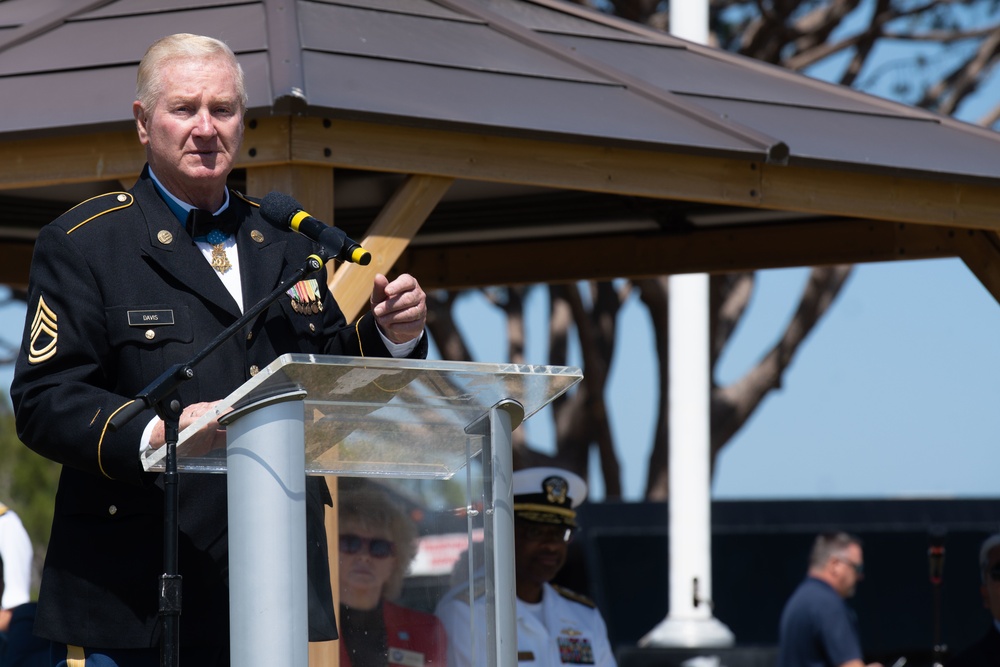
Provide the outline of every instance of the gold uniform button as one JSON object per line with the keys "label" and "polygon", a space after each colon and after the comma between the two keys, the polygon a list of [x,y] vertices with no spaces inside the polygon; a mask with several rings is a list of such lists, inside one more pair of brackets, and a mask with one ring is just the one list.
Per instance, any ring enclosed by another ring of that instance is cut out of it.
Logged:
{"label": "gold uniform button", "polygon": [[315,332],[316,330],[315,324],[311,323],[309,324],[309,328],[311,332]]}
{"label": "gold uniform button", "polygon": [[247,333],[246,339],[247,341],[251,341],[253,337],[253,332],[251,331]]}
{"label": "gold uniform button", "polygon": [[117,513],[118,509],[115,505],[110,505],[108,509],[109,514],[113,516]]}
{"label": "gold uniform button", "polygon": [[264,237],[262,233],[256,229],[251,231],[251,237],[255,242],[260,243],[264,242]]}
{"label": "gold uniform button", "polygon": [[259,371],[259,369],[257,365],[251,365],[249,370],[251,376],[255,376]]}
{"label": "gold uniform button", "polygon": [[144,335],[147,340],[153,340],[155,337],[155,331],[152,329],[147,329]]}
{"label": "gold uniform button", "polygon": [[128,198],[127,194],[122,193],[117,196],[117,200],[120,202],[125,202]]}

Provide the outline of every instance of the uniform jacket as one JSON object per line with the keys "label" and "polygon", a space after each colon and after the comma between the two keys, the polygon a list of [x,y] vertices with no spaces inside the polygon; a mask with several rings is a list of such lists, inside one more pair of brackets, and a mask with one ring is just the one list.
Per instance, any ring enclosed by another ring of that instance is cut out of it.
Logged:
{"label": "uniform jacket", "polygon": [[1000,632],[994,622],[987,633],[975,644],[960,652],[956,656],[945,663],[946,667],[1000,667]]}
{"label": "uniform jacket", "polygon": [[[400,606],[388,601],[382,601],[382,608],[388,644],[388,666],[393,667],[446,667],[447,641],[445,631],[441,621],[433,615]],[[353,667],[346,647],[350,642],[350,637],[345,635],[340,642],[340,667]],[[355,667],[366,667],[361,664]]]}
{"label": "uniform jacket", "polygon": [[[522,667],[556,667],[569,664],[587,664],[602,667],[615,667],[616,663],[608,638],[606,626],[598,609],[587,599],[563,588],[544,584],[540,620],[520,598],[516,602],[516,613],[518,665]],[[474,667],[486,664],[487,639],[485,585],[476,589],[473,605],[475,632],[475,648],[469,635],[469,617],[468,586],[464,585],[454,588],[442,598],[435,612],[444,624],[448,639],[448,660],[450,667]]]}
{"label": "uniform jacket", "polygon": [[[33,255],[24,335],[11,390],[19,436],[31,449],[63,465],[39,598],[36,631],[44,637],[71,645],[113,648],[154,647],[158,641],[158,582],[163,570],[163,496],[160,475],[142,472],[138,454],[141,433],[155,413],[148,409],[116,432],[108,428],[109,419],[172,364],[187,361],[242,313],[196,245],[156,191],[146,169],[131,191],[111,193],[81,203],[41,230]],[[292,352],[353,355],[388,356],[371,315],[348,327],[322,276],[315,276],[323,310],[294,307],[285,295],[193,369],[196,375],[177,389],[183,405],[223,398],[280,354]],[[181,474],[179,485],[179,566],[183,581],[183,606],[180,620],[181,646],[228,641],[227,513],[225,475]],[[297,269],[315,248],[309,239],[263,220],[256,203],[230,191],[230,206],[242,221],[237,237],[244,306],[249,309]],[[321,478],[310,478],[310,563],[326,568],[321,506],[326,489]],[[411,356],[426,355],[425,340]],[[327,628],[332,622],[332,603],[327,604]]]}

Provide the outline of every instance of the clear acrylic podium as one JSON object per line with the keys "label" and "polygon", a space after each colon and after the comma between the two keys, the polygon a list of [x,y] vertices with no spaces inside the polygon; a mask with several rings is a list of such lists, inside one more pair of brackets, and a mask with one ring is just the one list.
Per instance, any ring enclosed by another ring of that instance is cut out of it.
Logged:
{"label": "clear acrylic podium", "polygon": [[[482,557],[468,558],[466,579],[477,569],[485,570],[487,589],[487,656],[489,665],[516,665],[514,593],[511,430],[583,379],[579,368],[290,354],[281,356],[218,404],[215,413],[207,415],[180,434],[176,461],[181,474],[223,473],[228,475],[230,566],[230,606],[232,663],[239,666],[308,666],[305,511],[305,476],[309,474],[408,480],[449,480],[465,490],[465,530],[470,555],[474,542],[482,542]],[[185,447],[186,436],[217,416],[227,427],[227,448],[196,456]],[[164,449],[145,452],[142,465],[148,470],[164,470]],[[464,484],[452,479],[464,469]]]}

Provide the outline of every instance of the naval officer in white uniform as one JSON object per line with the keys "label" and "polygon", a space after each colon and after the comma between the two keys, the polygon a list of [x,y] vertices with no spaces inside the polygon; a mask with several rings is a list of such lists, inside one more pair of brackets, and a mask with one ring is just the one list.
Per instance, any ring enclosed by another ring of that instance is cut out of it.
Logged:
{"label": "naval officer in white uniform", "polygon": [[[586,484],[578,475],[562,469],[547,467],[519,470],[513,476],[517,637],[518,665],[524,667],[554,667],[570,664],[596,665],[600,667],[617,667],[601,613],[590,600],[567,589],[549,584],[566,562],[569,542],[576,528],[576,507],[586,498]],[[487,664],[486,603],[485,581],[481,572],[472,585],[462,583],[447,593],[438,604],[436,614],[444,623],[448,637],[448,667],[482,667]],[[470,637],[469,609],[471,605],[474,614],[475,638]]]}

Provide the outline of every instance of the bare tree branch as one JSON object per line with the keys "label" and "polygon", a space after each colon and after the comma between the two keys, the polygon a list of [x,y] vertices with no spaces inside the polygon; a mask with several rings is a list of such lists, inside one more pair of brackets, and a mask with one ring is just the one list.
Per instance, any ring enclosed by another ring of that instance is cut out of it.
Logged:
{"label": "bare tree branch", "polygon": [[796,311],[780,339],[754,368],[738,381],[727,387],[714,387],[712,399],[712,445],[713,457],[745,423],[749,417],[769,392],[780,387],[783,374],[798,349],[840,292],[852,270],[851,264],[838,266],[813,268],[802,294]]}
{"label": "bare tree branch", "polygon": [[755,286],[755,274],[747,272],[711,276],[710,283],[711,318],[710,327],[712,338],[710,355],[713,367],[727,344],[749,304]]}
{"label": "bare tree branch", "polygon": [[453,317],[453,307],[460,293],[439,291],[432,294],[428,294],[426,299],[428,312],[427,319],[427,328],[434,340],[443,359],[454,361],[472,361],[471,355]]}
{"label": "bare tree branch", "polygon": [[668,459],[669,444],[669,367],[667,363],[669,351],[669,276],[661,276],[636,282],[642,303],[648,308],[654,332],[655,356],[659,363],[658,384],[658,406],[653,446],[648,459],[647,479],[645,497],[650,500],[666,500],[669,492]]}

